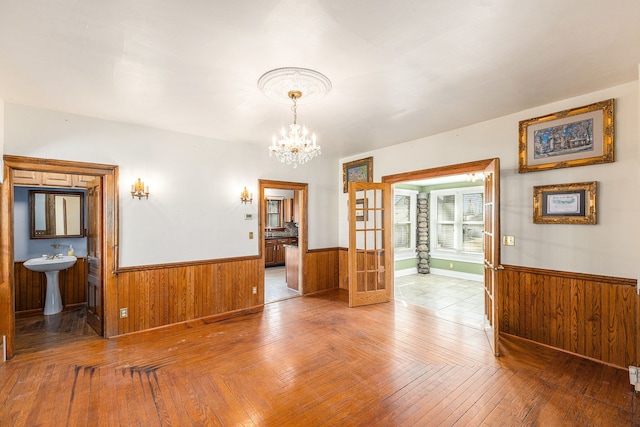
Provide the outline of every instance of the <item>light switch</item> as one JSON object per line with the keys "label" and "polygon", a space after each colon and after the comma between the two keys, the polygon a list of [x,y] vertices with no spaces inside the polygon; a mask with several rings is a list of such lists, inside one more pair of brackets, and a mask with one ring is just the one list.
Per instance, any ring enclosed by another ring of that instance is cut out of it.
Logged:
{"label": "light switch", "polygon": [[504,237],[503,235],[503,245],[506,246],[514,246],[515,244],[515,237],[513,236],[509,236],[505,235]]}
{"label": "light switch", "polygon": [[253,239],[253,232],[249,232],[249,239]]}

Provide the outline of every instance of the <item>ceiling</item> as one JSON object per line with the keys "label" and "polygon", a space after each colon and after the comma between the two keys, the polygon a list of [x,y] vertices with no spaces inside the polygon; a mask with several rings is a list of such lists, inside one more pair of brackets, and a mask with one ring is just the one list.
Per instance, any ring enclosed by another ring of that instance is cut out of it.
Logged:
{"label": "ceiling", "polygon": [[636,0],[593,1],[575,0],[350,0],[235,0],[163,0],[0,0],[0,97],[4,101],[122,122],[139,124],[223,140],[269,144],[273,133],[293,121],[289,106],[272,101],[257,89],[257,81],[264,72],[278,67],[302,67],[317,70],[332,80],[332,90],[321,100],[298,106],[298,121],[316,132],[324,153],[342,157],[427,136],[589,92],[636,80],[640,61],[640,2]]}

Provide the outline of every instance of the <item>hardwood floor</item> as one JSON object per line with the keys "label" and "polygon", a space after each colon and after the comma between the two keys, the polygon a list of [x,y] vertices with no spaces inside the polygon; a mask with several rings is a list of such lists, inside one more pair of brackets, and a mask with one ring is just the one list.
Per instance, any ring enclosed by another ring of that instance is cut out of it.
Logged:
{"label": "hardwood floor", "polygon": [[348,309],[344,295],[336,291],[321,296],[294,298],[266,305],[263,312],[213,323],[198,321],[106,340],[91,336],[57,345],[25,346],[13,359],[0,366],[0,426],[96,425],[329,426],[527,425],[556,426],[591,425],[640,426],[640,408],[625,371],[512,338],[503,340],[502,357],[494,359],[482,330],[434,317],[428,310],[398,302]]}

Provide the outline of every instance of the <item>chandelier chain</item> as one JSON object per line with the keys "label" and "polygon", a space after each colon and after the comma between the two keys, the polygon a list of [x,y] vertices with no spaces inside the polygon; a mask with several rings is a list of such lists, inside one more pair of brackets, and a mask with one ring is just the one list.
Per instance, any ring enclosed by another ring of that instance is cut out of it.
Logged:
{"label": "chandelier chain", "polygon": [[290,96],[293,102],[291,109],[293,112],[294,119],[293,122],[294,125],[297,124],[297,97],[295,93],[291,93]]}

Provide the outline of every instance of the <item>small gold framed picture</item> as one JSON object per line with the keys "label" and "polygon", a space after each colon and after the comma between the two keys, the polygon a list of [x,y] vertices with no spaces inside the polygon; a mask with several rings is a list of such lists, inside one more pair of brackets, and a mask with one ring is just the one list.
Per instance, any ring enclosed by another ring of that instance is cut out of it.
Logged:
{"label": "small gold framed picture", "polygon": [[597,224],[596,200],[597,196],[597,182],[589,182],[555,185],[539,186],[535,186],[533,191],[534,203],[533,222],[537,224]]}

